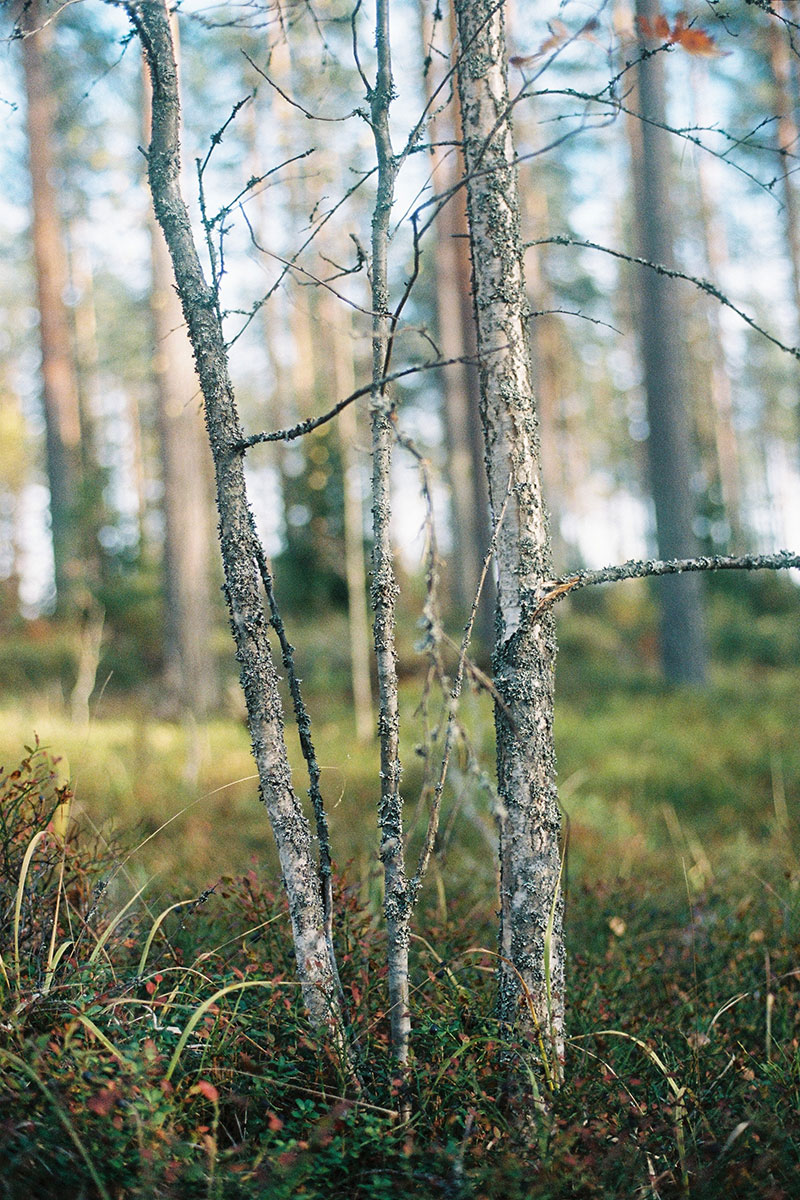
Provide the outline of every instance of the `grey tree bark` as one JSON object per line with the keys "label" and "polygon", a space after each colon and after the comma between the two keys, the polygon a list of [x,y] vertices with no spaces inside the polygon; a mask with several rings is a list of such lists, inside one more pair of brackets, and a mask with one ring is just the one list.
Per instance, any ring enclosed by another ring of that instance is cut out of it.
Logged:
{"label": "grey tree bark", "polygon": [[[664,559],[695,555],[699,546],[692,526],[695,513],[691,487],[693,469],[687,383],[680,340],[680,317],[675,282],[654,271],[641,272],[639,331],[649,423],[648,456],[650,487],[655,507],[658,553]],[[637,255],[670,268],[674,265],[674,236],[671,217],[669,136],[665,130],[665,95],[663,53],[649,55],[641,42],[637,76],[639,121],[629,122]],[[702,581],[698,574],[683,580],[668,578],[658,581],[662,669],[668,683],[703,686],[707,675],[707,650],[704,621]],[[637,0],[637,16],[653,22],[659,10],[655,0]]]}
{"label": "grey tree bark", "polygon": [[496,704],[499,851],[500,855],[499,1015],[514,1031],[542,1048],[545,1064],[558,1071],[563,1048],[564,993],[560,837],[553,740],[553,686],[556,640],[550,613],[536,614],[536,597],[551,572],[549,532],[541,490],[538,427],[532,389],[516,169],[508,97],[503,7],[494,0],[455,0],[460,48],[458,83],[461,107],[475,306],[478,334],[486,470],[493,516],[496,522],[507,494],[510,498],[496,537],[497,603],[494,681],[503,704]]}
{"label": "grey tree bark", "polygon": [[216,291],[204,277],[180,185],[179,131],[180,111],[177,76],[166,0],[142,0],[124,5],[145,49],[152,82],[152,129],[148,157],[149,178],[155,211],[168,245],[205,405],[206,426],[214,460],[220,540],[227,598],[261,794],[275,836],[289,908],[299,980],[312,1024],[339,1033],[342,1024],[333,956],[325,930],[325,916],[320,878],[312,858],[310,827],[293,789],[284,736],[283,715],[268,638],[269,619],[262,590],[264,558],[248,503],[243,466],[243,436],[230,377]]}

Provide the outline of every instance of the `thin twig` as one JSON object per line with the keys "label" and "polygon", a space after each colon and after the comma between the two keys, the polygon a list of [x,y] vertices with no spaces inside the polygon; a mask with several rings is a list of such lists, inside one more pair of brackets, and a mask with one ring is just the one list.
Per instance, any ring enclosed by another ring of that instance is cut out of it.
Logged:
{"label": "thin twig", "polygon": [[752,318],[735,304],[715,285],[707,280],[658,263],[611,248],[591,241],[574,238],[566,235],[558,235],[552,237],[540,239],[527,243],[525,248],[544,245],[574,246],[596,250],[631,264],[643,266],[666,278],[683,280],[691,283],[700,290],[714,298],[730,309],[754,330],[781,350],[800,360],[800,347],[792,347],[785,344],[762,327]]}
{"label": "thin twig", "polygon": [[309,795],[314,813],[319,851],[319,871],[323,900],[324,926],[336,984],[343,1010],[345,1006],[345,998],[339,975],[333,942],[332,859],[328,821],[320,786],[321,774],[312,738],[310,718],[304,702],[294,660],[294,648],[289,641],[277,603],[269,562],[260,541],[254,534],[255,555],[270,610],[271,622],[278,639],[293,705],[301,749],[307,768],[309,779]]}
{"label": "thin twig", "polygon": [[[438,831],[441,808],[441,802],[458,725],[457,720],[457,709],[462,689],[465,669],[479,670],[472,664],[468,664],[467,654],[482,594],[490,565],[495,553],[497,541],[511,495],[513,477],[509,475],[509,484],[483,562],[471,609],[462,637],[457,668],[451,691],[447,726],[439,775],[434,789],[433,798],[425,840],[421,849],[416,871],[409,883],[410,903],[415,904],[428,867]],[[494,698],[498,699],[494,686],[481,671],[483,678],[488,682]],[[455,645],[446,635],[440,634],[451,645]],[[498,702],[507,709],[500,697]]]}
{"label": "thin twig", "polygon": [[258,66],[246,51],[242,48],[241,52],[256,72],[289,104],[300,111],[308,120],[331,123],[338,123],[346,121],[359,114],[357,110],[353,110],[345,115],[332,117],[312,113],[286,93],[263,69]]}
{"label": "thin twig", "polygon": [[372,393],[377,386],[382,391],[388,384],[418,372],[446,367],[458,363],[466,363],[476,365],[476,360],[469,356],[460,356],[452,359],[441,359],[428,363],[417,364],[392,373],[357,389],[327,412],[316,418],[308,418],[289,428],[256,434],[244,439],[235,445],[235,449],[241,453],[258,444],[269,442],[294,440],[310,432],[333,419],[345,408],[359,398]]}

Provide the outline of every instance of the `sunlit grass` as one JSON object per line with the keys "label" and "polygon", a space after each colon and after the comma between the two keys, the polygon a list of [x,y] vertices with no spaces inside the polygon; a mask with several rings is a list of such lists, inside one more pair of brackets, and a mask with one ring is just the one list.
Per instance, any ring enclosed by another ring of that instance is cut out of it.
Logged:
{"label": "sunlit grass", "polygon": [[[656,686],[623,692],[611,674],[601,700],[591,688],[557,701],[555,725],[561,798],[569,831],[570,877],[592,879],[664,868],[665,856],[678,873],[685,857],[693,867],[699,855],[711,861],[793,851],[800,780],[800,742],[795,727],[800,707],[800,678],[791,670],[716,670],[713,686],[706,693],[669,693]],[[154,889],[169,889],[178,880],[200,890],[222,874],[243,872],[252,866],[274,875],[277,868],[265,811],[260,804],[246,728],[239,718],[219,718],[199,726],[158,720],[133,701],[104,717],[102,700],[86,729],[73,725],[63,706],[31,696],[0,706],[0,761],[12,762],[35,735],[62,758],[60,770],[73,781],[77,810],[100,831],[110,822],[143,844],[128,866],[136,882],[155,874]],[[377,861],[377,746],[356,742],[345,695],[332,691],[308,695],[337,863],[352,862],[357,875],[367,877]],[[482,759],[483,781],[456,754],[444,814],[449,888],[481,877],[482,894],[493,886],[491,869],[493,737],[490,706],[486,696],[466,695],[461,714]],[[410,823],[417,808],[423,763],[416,750],[423,738],[417,708],[421,684],[410,677],[402,683],[405,713],[404,790]],[[299,794],[308,786],[296,737],[288,723],[287,738]],[[414,837],[421,837],[425,810],[417,820]],[[568,648],[560,670],[571,671]]]}

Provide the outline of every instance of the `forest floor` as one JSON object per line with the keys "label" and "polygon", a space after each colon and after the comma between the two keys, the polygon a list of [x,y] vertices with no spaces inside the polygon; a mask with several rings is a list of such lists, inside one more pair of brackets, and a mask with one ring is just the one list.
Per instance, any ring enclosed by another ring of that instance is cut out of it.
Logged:
{"label": "forest floor", "polygon": [[[751,658],[732,652],[703,693],[670,692],[657,682],[640,629],[608,628],[580,609],[563,623],[556,734],[567,843],[568,1042],[564,1085],[534,1066],[529,1079],[543,1094],[522,1128],[503,1086],[510,1058],[525,1062],[523,1050],[506,1046],[492,1014],[495,889],[491,813],[491,715],[485,695],[466,695],[462,712],[481,766],[459,755],[440,845],[418,915],[413,945],[414,1059],[406,1082],[412,1116],[396,1117],[399,1083],[387,1052],[376,823],[376,748],[357,744],[341,688],[309,692],[339,872],[337,934],[344,987],[360,1049],[361,1093],[357,1093],[336,1055],[310,1037],[293,982],[286,917],[265,815],[258,802],[245,727],[238,712],[198,726],[155,719],[146,701],[109,695],[83,728],[70,721],[58,690],[0,699],[1,837],[0,1197],[389,1197],[753,1197],[790,1200],[800,1177],[800,823],[800,673],[767,638]],[[404,780],[414,844],[423,831],[413,820],[423,783],[424,713],[408,719]],[[54,834],[32,841],[47,826],[69,778],[77,828],[64,858]],[[420,677],[409,675],[402,688],[409,715],[419,706]],[[24,752],[37,738],[60,763]]]}

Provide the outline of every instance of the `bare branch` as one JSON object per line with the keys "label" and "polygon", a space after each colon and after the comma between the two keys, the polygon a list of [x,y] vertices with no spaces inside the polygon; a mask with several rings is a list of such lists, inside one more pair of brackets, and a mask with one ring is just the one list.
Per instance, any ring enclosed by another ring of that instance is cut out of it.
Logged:
{"label": "bare branch", "polygon": [[251,306],[250,310],[239,314],[245,317],[243,323],[237,332],[226,344],[226,349],[230,349],[243,335],[258,313],[280,286],[288,272],[327,223],[335,214],[366,181],[377,171],[377,167],[373,167],[370,171],[365,172],[352,187],[348,189],[345,193],[320,220],[289,261],[291,265],[286,265],[278,278],[263,296]]}
{"label": "bare branch", "polygon": [[[504,520],[512,489],[512,480],[509,476],[509,485],[495,524],[490,544],[485,555],[472,605],[462,638],[455,678],[451,689],[446,733],[438,779],[434,788],[432,804],[424,843],[419,856],[416,872],[409,882],[409,901],[412,906],[416,903],[423,880],[427,871],[439,827],[441,803],[458,726],[457,709],[463,685],[464,672],[468,662],[467,654],[479,606],[490,564],[495,554],[498,535]],[[432,636],[441,636],[441,631],[431,630]],[[492,685],[492,695],[496,694],[496,688]]]}
{"label": "bare branch", "polygon": [[243,440],[237,444],[236,449],[243,452],[255,445],[267,442],[290,441],[302,436],[335,418],[342,410],[359,398],[372,393],[376,386],[382,390],[390,383],[416,373],[449,366],[459,362],[475,364],[476,360],[466,356],[447,359],[442,359],[428,363],[417,364],[382,377],[377,380],[361,387],[339,402],[331,410],[316,418],[309,418],[290,428],[257,434]]}
{"label": "bare branch", "polygon": [[[539,98],[547,96],[563,96],[612,108],[615,112],[650,124],[684,140],[725,163],[750,180],[760,189],[771,195],[775,180],[764,182],[740,164],[726,156],[737,146],[743,144],[743,140],[717,126],[707,127],[702,126],[676,127],[663,122],[648,120],[637,111],[628,107],[615,97],[605,98],[602,92],[588,93],[567,87],[568,88],[543,88],[530,93],[520,93],[515,99],[515,103],[524,98]],[[699,137],[699,133],[713,133],[726,140],[729,144],[728,150],[723,152],[714,149]],[[755,149],[772,149],[758,145]],[[521,162],[528,156],[520,156]]]}
{"label": "bare branch", "polygon": [[730,309],[755,331],[784,352],[800,361],[800,347],[788,346],[762,327],[752,318],[735,304],[715,285],[709,281],[646,259],[589,241],[579,239],[564,235],[549,237],[526,243],[526,248],[543,245],[575,246],[595,250],[632,264],[643,266],[667,278],[684,280],[691,283],[700,290],[714,298]]}
{"label": "bare branch", "polygon": [[338,971],[333,940],[333,915],[332,860],[329,827],[320,785],[321,774],[312,737],[310,716],[304,702],[294,659],[294,648],[289,641],[275,595],[272,575],[268,559],[258,538],[254,536],[255,557],[270,610],[271,621],[281,648],[282,662],[287,674],[301,749],[307,768],[309,779],[309,795],[314,813],[319,851],[319,873],[322,892],[324,928],[340,1003],[344,1009],[345,999]]}
{"label": "bare branch", "polygon": [[620,565],[580,572],[544,584],[544,593],[538,601],[530,619],[535,620],[562,598],[571,592],[589,586],[631,579],[704,571],[737,570],[779,570],[800,568],[800,556],[785,549],[774,554],[733,556],[702,556],[694,558],[666,560],[630,560]]}
{"label": "bare branch", "polygon": [[[257,250],[281,263],[288,270],[293,271],[308,278],[312,283],[325,288],[341,301],[362,314],[371,317],[372,313],[358,304],[334,289],[329,282],[315,275],[294,261],[286,258],[266,248],[259,243],[252,225],[243,209],[241,211],[249,230],[252,243]],[[350,275],[355,272],[345,272]]]}

